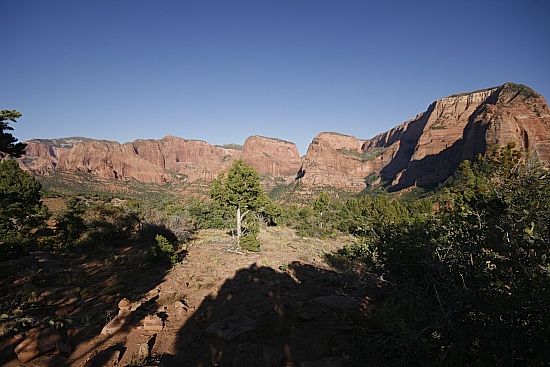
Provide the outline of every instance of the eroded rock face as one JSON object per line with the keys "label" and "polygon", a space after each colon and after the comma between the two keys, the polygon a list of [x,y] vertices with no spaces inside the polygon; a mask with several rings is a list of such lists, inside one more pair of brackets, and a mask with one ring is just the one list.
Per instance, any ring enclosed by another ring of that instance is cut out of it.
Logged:
{"label": "eroded rock face", "polygon": [[336,133],[322,133],[314,138],[305,156],[300,158],[295,144],[277,139],[255,136],[249,136],[241,150],[214,146],[206,142],[169,136],[159,140],[139,140],[124,144],[80,138],[48,140],[33,140],[28,143],[26,156],[18,161],[24,168],[40,175],[46,175],[55,171],[90,174],[100,178],[122,180],[134,179],[144,182],[160,184],[178,180],[186,182],[209,182],[228,169],[235,160],[241,158],[257,170],[261,177],[281,178],[288,183],[298,178],[305,186],[328,186],[360,192],[367,185],[383,183],[393,190],[415,187],[430,187],[444,180],[452,174],[464,159],[473,160],[492,146],[515,142],[517,147],[530,149],[533,155],[545,162],[550,162],[550,110],[543,97],[527,87],[507,82],[503,86],[446,97],[433,102],[426,111],[406,122],[371,139],[365,140]]}
{"label": "eroded rock face", "polygon": [[121,180],[135,179],[142,182],[155,183],[162,183],[178,180],[193,182],[198,180],[211,181],[217,177],[219,173],[227,171],[234,161],[242,157],[262,174],[277,177],[287,176],[294,177],[300,166],[300,158],[295,144],[280,140],[253,136],[246,140],[243,151],[214,146],[204,141],[188,140],[172,136],[167,136],[160,140],[142,140],[121,144],[117,142],[93,140],[89,141],[78,141],[69,148],[56,148],[39,141],[31,141],[27,148],[27,156],[19,161],[23,167],[37,174],[47,174],[56,171],[90,174],[101,178]]}
{"label": "eroded rock face", "polygon": [[267,175],[274,177],[281,177],[294,179],[301,165],[301,158],[295,144],[286,141],[258,136],[250,136],[244,143],[242,154],[243,159],[257,170],[260,176]]}
{"label": "eroded rock face", "polygon": [[25,150],[27,155],[22,160],[23,164],[30,170],[38,174],[46,175],[55,170],[58,163],[58,157],[68,152],[70,148],[57,147],[44,144],[37,141],[29,141]]}
{"label": "eroded rock face", "polygon": [[303,159],[302,166],[299,175],[303,183],[314,186],[330,186],[340,188],[362,190],[365,186],[364,181],[364,177],[374,170],[374,165],[362,161],[363,155],[361,148],[365,141],[352,136],[343,135],[336,133],[321,133],[314,138],[308,149],[307,153]]}
{"label": "eroded rock face", "polygon": [[365,184],[383,182],[395,190],[418,186],[430,187],[444,180],[452,174],[463,160],[467,159],[471,161],[495,145],[503,146],[513,141],[518,148],[527,148],[543,162],[550,162],[550,110],[543,97],[525,86],[509,83],[502,86],[443,98],[431,104],[425,112],[402,124],[369,140],[362,140],[333,133],[322,133],[313,140],[303,161],[301,182],[310,185],[324,185],[342,188],[364,188]]}

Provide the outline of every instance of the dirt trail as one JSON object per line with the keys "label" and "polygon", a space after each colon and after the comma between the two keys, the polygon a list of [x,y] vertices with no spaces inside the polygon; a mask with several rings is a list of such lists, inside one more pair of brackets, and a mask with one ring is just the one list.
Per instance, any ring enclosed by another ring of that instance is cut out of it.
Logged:
{"label": "dirt trail", "polygon": [[[60,347],[27,363],[20,363],[14,354],[2,354],[5,366],[45,366],[62,364],[68,366],[128,366],[132,365],[155,366],[342,366],[349,343],[365,324],[368,307],[366,289],[347,282],[347,277],[332,270],[322,260],[322,252],[337,250],[353,239],[346,237],[324,241],[297,237],[289,229],[267,228],[261,232],[262,252],[245,254],[234,250],[232,239],[222,231],[202,231],[189,246],[185,258],[165,275],[138,300],[127,305],[129,316],[120,325],[113,321],[111,330],[103,324],[90,327],[69,330],[66,350]],[[125,306],[122,293],[111,300],[111,307],[106,312],[106,323],[116,316],[116,305]],[[13,348],[21,337],[16,335],[1,340],[0,348]],[[148,274],[133,274],[131,281],[138,287],[146,285]]]}

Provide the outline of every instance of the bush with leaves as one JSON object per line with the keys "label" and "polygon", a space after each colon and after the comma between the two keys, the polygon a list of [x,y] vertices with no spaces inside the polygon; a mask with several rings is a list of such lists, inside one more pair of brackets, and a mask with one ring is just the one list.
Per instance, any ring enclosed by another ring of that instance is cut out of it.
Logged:
{"label": "bush with leaves", "polygon": [[85,212],[86,208],[85,204],[81,198],[76,197],[68,200],[65,205],[65,209],[56,216],[56,227],[62,246],[66,246],[70,245],[84,233],[86,229],[84,222],[83,215]]}
{"label": "bush with leaves", "polygon": [[195,199],[190,199],[184,204],[182,208],[192,219],[195,225],[196,229],[220,229],[229,228],[235,221],[235,213],[227,208],[214,201],[206,201]]}
{"label": "bush with leaves", "polygon": [[15,257],[23,254],[28,250],[34,248],[36,245],[35,239],[31,236],[31,231],[44,225],[44,221],[48,216],[48,208],[41,203],[41,185],[35,178],[26,172],[20,169],[18,163],[12,160],[7,160],[0,163],[0,244],[3,248],[0,252],[0,260]]}
{"label": "bush with leaves", "polygon": [[543,366],[550,361],[548,326],[550,322],[550,254],[549,239],[550,197],[550,175],[538,162],[510,145],[493,151],[473,164],[464,161],[452,184],[439,199],[439,212],[427,219],[389,224],[365,236],[362,244],[354,249],[354,254],[364,256],[383,280],[386,296],[373,317],[381,326],[381,332],[369,332],[361,338],[362,348],[369,348],[369,357],[374,365],[401,365],[408,360],[426,366],[458,365]]}
{"label": "bush with leaves", "polygon": [[169,242],[167,238],[159,234],[155,235],[155,241],[151,248],[150,254],[153,261],[163,263],[175,264],[177,261],[177,255],[175,251],[174,245]]}

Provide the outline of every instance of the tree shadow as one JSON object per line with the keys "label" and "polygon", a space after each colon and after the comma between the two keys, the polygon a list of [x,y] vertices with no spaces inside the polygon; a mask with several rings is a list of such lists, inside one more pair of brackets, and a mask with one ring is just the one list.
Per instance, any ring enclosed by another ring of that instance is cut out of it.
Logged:
{"label": "tree shadow", "polygon": [[[26,340],[30,340],[33,333],[53,332],[60,339],[50,350],[37,353],[33,361],[41,355],[52,354],[58,356],[54,365],[69,365],[89,359],[95,359],[94,365],[102,365],[102,361],[112,359],[120,361],[126,351],[124,335],[159,308],[158,298],[150,297],[151,292],[163,281],[171,266],[170,261],[155,260],[150,257],[150,249],[156,235],[160,234],[172,241],[177,237],[165,226],[142,226],[129,237],[103,232],[89,237],[80,247],[51,252],[39,251],[1,266],[0,297],[2,304],[2,333],[0,340],[0,365],[13,366],[19,365],[18,357],[14,350],[15,346]],[[130,312],[119,326],[101,335],[103,327],[112,320],[116,321],[122,312],[120,304],[126,302],[125,311]],[[187,255],[184,250],[178,254],[181,259]],[[137,302],[148,298],[148,302]]]}
{"label": "tree shadow", "polygon": [[168,366],[298,366],[300,362],[330,359],[341,364],[356,334],[368,325],[369,295],[370,289],[354,286],[357,282],[347,278],[341,274],[298,262],[293,262],[287,267],[276,269],[254,264],[238,271],[234,277],[226,280],[215,295],[207,296],[178,333],[176,344],[177,355],[164,355],[164,364]]}

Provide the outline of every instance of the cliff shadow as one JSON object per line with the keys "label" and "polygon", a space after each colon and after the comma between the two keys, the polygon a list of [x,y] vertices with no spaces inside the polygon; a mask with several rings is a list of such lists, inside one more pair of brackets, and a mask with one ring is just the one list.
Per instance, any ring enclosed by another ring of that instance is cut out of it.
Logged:
{"label": "cliff shadow", "polygon": [[428,109],[419,119],[408,124],[406,131],[401,132],[400,136],[392,140],[400,140],[399,148],[395,155],[387,165],[380,171],[380,175],[382,182],[391,183],[396,179],[398,174],[407,168],[420,138],[423,132],[429,118],[435,107],[436,103],[435,102],[430,105]]}
{"label": "cliff shadow", "polygon": [[238,271],[234,277],[226,280],[215,295],[207,296],[179,331],[176,344],[177,355],[164,355],[163,363],[169,366],[297,366],[308,361],[315,363],[342,362],[354,338],[368,323],[368,289],[352,286],[341,274],[298,262],[293,262],[286,268],[276,269],[254,264]]}
{"label": "cliff shadow", "polygon": [[[419,187],[425,189],[432,189],[453,175],[464,160],[475,161],[479,154],[484,154],[486,150],[486,133],[489,125],[486,121],[479,119],[479,115],[483,112],[486,104],[481,104],[469,118],[468,122],[464,128],[462,137],[451,145],[446,147],[437,154],[428,155],[419,160],[410,161],[412,153],[408,157],[407,165],[394,166],[385,171],[386,167],[381,171],[382,179],[387,182],[393,182],[385,180],[390,178],[393,180],[397,179],[396,173],[391,169],[402,169],[398,184],[391,187],[388,191],[393,192],[412,187]],[[491,103],[493,99],[489,99],[487,103]],[[404,154],[401,158],[405,158]]]}

